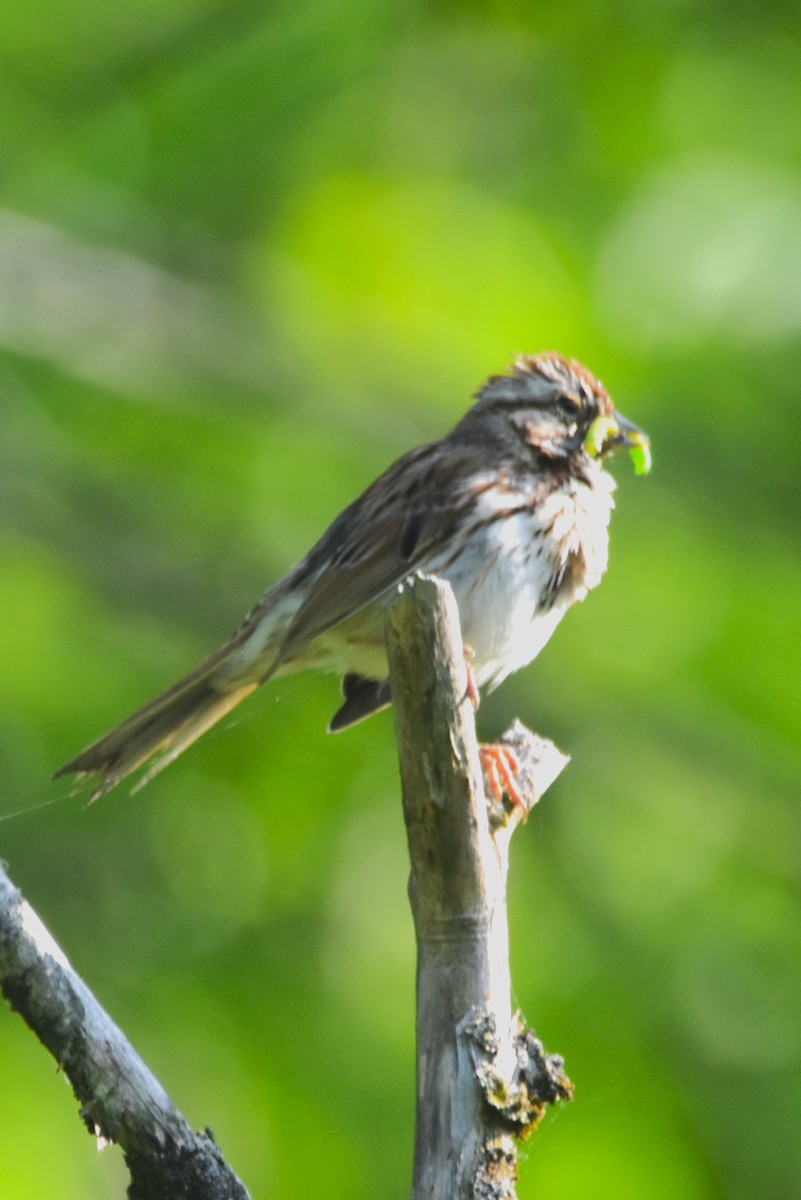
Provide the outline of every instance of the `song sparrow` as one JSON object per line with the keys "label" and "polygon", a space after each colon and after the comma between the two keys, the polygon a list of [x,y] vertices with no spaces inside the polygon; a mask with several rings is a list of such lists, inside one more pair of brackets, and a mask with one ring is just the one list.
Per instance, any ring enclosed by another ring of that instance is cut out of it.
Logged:
{"label": "song sparrow", "polygon": [[492,688],[537,656],[567,609],[599,583],[607,564],[608,533],[615,483],[602,467],[602,458],[621,445],[629,447],[639,472],[649,469],[647,436],[616,413],[605,388],[580,363],[551,353],[518,358],[506,374],[490,377],[479,390],[474,405],[446,437],[402,456],[338,517],[302,561],[265,593],[232,637],[190,673],[62,767],[56,774],[99,775],[92,801],[161,751],[137,785],[146,783],[266,679],[312,667],[341,674],[344,701],[329,723],[330,731],[340,730],[391,703],[381,614],[397,584],[416,569],[446,579],[454,590],[476,686]]}

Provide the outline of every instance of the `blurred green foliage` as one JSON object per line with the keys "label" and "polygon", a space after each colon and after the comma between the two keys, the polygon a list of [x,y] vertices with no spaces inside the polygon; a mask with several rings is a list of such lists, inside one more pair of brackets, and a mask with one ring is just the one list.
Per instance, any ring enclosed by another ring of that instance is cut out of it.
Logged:
{"label": "blurred green foliage", "polygon": [[[797,4],[654,3],[303,3],[6,0],[0,11],[0,630],[0,815],[33,810],[0,823],[0,854],[72,959],[196,1126],[209,1125],[255,1196],[402,1197],[409,1187],[413,1098],[413,945],[405,895],[406,857],[390,715],[331,740],[324,733],[337,682],[308,676],[268,686],[133,801],[121,789],[85,813],[49,771],[209,651],[348,500],[404,449],[446,431],[483,377],[520,352],[552,347],[584,359],[655,442],[655,472],[640,481],[622,459],[609,579],[566,621],[538,663],[481,705],[485,737],[518,715],[572,753],[572,765],[516,840],[511,894],[515,999],[577,1083],[576,1103],[550,1117],[524,1152],[520,1197],[778,1200],[801,1194],[801,925],[799,921],[799,460],[801,437],[801,34]],[[117,1150],[97,1157],[63,1081],[18,1018],[0,1019],[0,1192],[13,1200],[122,1196],[125,1176]]]}

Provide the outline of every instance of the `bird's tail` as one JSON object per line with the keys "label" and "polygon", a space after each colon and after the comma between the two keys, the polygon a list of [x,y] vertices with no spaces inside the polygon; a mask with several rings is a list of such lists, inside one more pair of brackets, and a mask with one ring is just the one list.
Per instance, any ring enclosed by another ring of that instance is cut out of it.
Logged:
{"label": "bird's tail", "polygon": [[270,670],[253,660],[248,671],[232,670],[234,658],[240,659],[246,630],[242,630],[186,676],[73,758],[56,772],[54,778],[75,773],[79,784],[96,775],[97,783],[89,799],[90,804],[158,754],[134,788],[134,792],[140,789],[255,689]]}

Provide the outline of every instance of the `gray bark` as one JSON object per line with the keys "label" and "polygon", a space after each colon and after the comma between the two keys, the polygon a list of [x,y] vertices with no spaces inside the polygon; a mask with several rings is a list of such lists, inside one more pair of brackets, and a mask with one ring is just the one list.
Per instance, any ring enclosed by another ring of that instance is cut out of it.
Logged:
{"label": "gray bark", "polygon": [[195,1133],[156,1079],[75,971],[42,922],[0,866],[0,988],[12,1008],[16,1009],[63,1069],[81,1106],[81,1118],[95,1137],[121,1146],[132,1178],[128,1193],[131,1200],[249,1200],[249,1194],[226,1163],[210,1132]]}

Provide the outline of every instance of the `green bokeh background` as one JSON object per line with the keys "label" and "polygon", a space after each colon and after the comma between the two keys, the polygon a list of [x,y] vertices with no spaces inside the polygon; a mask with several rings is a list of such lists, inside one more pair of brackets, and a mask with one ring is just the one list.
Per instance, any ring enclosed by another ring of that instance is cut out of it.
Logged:
{"label": "green bokeh background", "polygon": [[[323,732],[337,695],[336,680],[304,676],[270,685],[134,800],[122,788],[88,811],[47,777],[53,768],[207,653],[352,496],[399,453],[448,429],[481,379],[520,352],[553,347],[584,359],[654,442],[655,472],[640,480],[621,459],[609,578],[570,616],[538,662],[481,705],[484,737],[518,715],[573,755],[572,764],[515,841],[510,895],[515,999],[577,1083],[576,1103],[550,1116],[524,1150],[519,1196],[561,1200],[783,1200],[801,1194],[801,924],[799,920],[799,455],[801,448],[801,27],[797,5],[710,2],[378,3],[101,0],[5,0],[0,13],[0,815],[61,801],[0,823],[0,855],[81,972],[196,1126],[209,1125],[255,1197],[404,1197],[409,1189],[413,1098],[413,946],[405,893],[407,863],[390,714],[332,740]],[[96,1155],[64,1080],[18,1018],[0,1010],[0,1195],[15,1200],[122,1197],[126,1178],[118,1150]]]}

